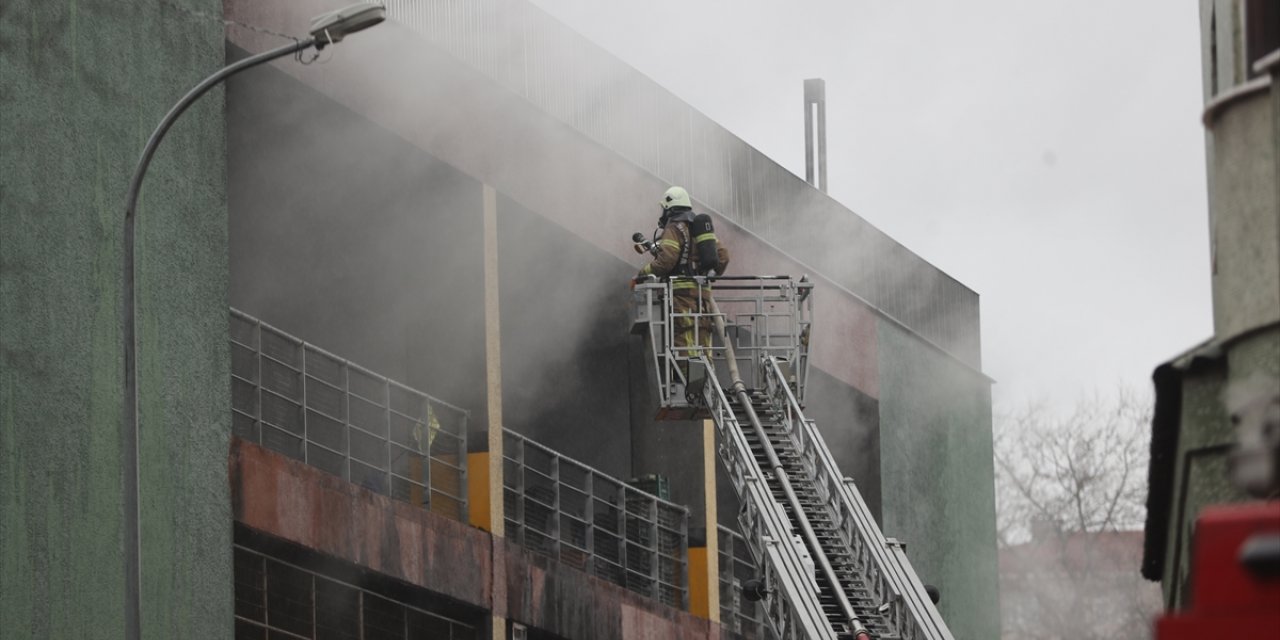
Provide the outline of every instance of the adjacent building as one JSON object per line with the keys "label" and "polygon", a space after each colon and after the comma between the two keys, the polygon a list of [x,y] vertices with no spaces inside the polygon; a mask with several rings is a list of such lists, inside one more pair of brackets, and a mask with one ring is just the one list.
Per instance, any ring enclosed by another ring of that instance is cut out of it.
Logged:
{"label": "adjacent building", "polygon": [[1207,505],[1242,501],[1247,497],[1227,479],[1228,457],[1235,436],[1228,411],[1240,395],[1275,394],[1280,387],[1280,162],[1280,5],[1264,0],[1201,0],[1200,7],[1208,180],[1214,336],[1154,370],[1156,397],[1142,575],[1162,583],[1165,606],[1175,610],[1188,605],[1191,539],[1196,516]]}
{"label": "adjacent building", "polygon": [[[1036,528],[1030,541],[1000,549],[1001,637],[1006,639],[1070,637],[1079,634],[1089,637],[1150,638],[1151,616],[1160,609],[1160,591],[1133,570],[1133,560],[1141,554],[1143,531],[1065,532],[1051,526]],[[1087,621],[1087,633],[1081,630],[1081,620]]]}

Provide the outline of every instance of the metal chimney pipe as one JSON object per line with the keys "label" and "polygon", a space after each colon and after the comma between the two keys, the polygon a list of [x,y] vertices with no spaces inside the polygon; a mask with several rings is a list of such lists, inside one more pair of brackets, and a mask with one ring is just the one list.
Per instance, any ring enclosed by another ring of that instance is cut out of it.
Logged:
{"label": "metal chimney pipe", "polygon": [[804,80],[805,140],[806,172],[806,181],[818,188],[824,193],[828,192],[826,147],[825,80],[816,78]]}

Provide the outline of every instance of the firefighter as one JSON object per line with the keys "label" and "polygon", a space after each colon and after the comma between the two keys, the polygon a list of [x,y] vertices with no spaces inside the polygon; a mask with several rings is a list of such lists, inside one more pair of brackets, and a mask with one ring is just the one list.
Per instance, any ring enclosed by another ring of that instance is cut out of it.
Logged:
{"label": "firefighter", "polygon": [[689,195],[683,187],[673,186],[664,193],[660,201],[662,211],[658,225],[662,232],[657,241],[654,259],[640,270],[637,280],[651,275],[672,281],[673,335],[673,350],[676,357],[681,359],[681,371],[688,379],[688,364],[685,358],[699,357],[701,349],[710,347],[713,323],[710,315],[692,315],[710,313],[710,285],[703,286],[689,278],[693,276],[722,275],[729,262],[728,251],[717,241],[710,217],[705,214],[694,214]]}

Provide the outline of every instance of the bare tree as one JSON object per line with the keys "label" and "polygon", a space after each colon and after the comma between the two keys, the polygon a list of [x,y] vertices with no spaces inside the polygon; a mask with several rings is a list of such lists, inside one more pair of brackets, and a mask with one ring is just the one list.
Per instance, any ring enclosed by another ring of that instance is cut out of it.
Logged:
{"label": "bare tree", "polygon": [[1004,637],[1020,639],[1150,637],[1150,617],[1159,610],[1159,589],[1139,576],[1152,402],[1130,390],[1120,389],[1114,397],[1082,399],[1071,411],[1060,414],[1036,404],[997,418],[995,452]]}

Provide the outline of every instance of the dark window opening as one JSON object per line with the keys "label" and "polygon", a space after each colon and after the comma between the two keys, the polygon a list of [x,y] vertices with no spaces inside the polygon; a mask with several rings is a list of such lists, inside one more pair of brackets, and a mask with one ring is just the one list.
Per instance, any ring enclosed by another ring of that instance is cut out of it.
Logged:
{"label": "dark window opening", "polygon": [[237,544],[233,547],[235,622],[235,639],[286,638],[304,640],[408,640],[412,638],[428,638],[444,640],[472,640],[481,636],[476,612],[457,611],[433,601],[423,590],[346,564],[245,529],[237,526]]}
{"label": "dark window opening", "polygon": [[1246,77],[1252,78],[1262,75],[1253,69],[1256,62],[1280,47],[1280,3],[1275,0],[1248,0],[1246,8]]}
{"label": "dark window opening", "polygon": [[1209,31],[1210,81],[1210,89],[1209,96],[1211,98],[1217,95],[1219,88],[1218,53],[1218,44],[1216,14],[1216,8],[1211,10],[1211,15]]}

